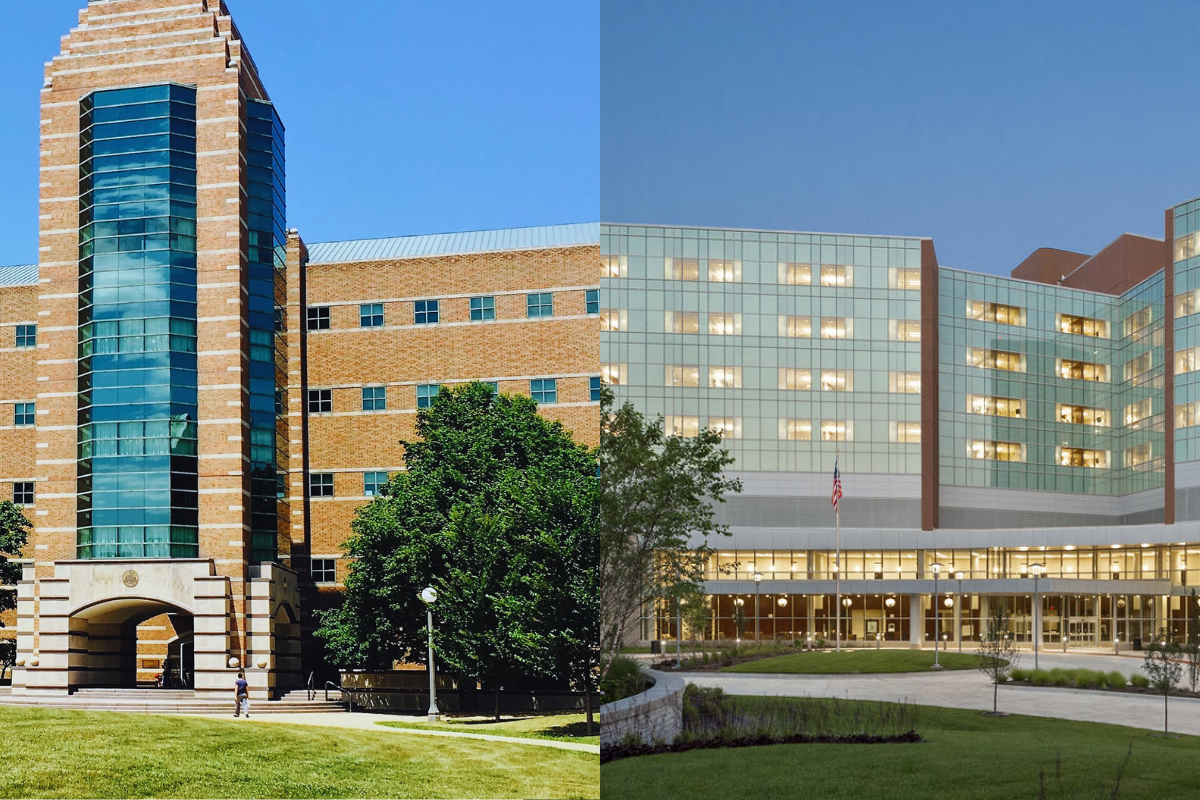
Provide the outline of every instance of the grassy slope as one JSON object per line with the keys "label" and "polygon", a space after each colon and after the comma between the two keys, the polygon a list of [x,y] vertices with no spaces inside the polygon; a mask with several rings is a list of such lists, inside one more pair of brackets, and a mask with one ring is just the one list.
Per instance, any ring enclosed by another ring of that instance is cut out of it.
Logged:
{"label": "grassy slope", "polygon": [[[730,666],[719,671],[728,672],[798,674],[898,673],[903,672],[927,671],[934,662],[933,651],[893,650],[868,651],[820,652],[804,652],[772,657]],[[977,669],[980,663],[980,657],[973,654],[939,653],[939,663],[947,669]]]}
{"label": "grassy slope", "polygon": [[[621,760],[601,767],[604,795],[631,800],[684,800],[752,790],[756,797],[805,797],[826,799],[853,798],[984,800],[1037,797],[1039,770],[1046,772],[1047,799],[1108,797],[1118,768],[1132,742],[1133,754],[1120,787],[1120,800],[1192,798],[1196,796],[1195,755],[1200,747],[1199,737],[1160,738],[1142,729],[1023,716],[989,718],[974,711],[920,707],[917,728],[926,741],[919,744],[857,745],[793,745],[721,750],[705,750]],[[1062,791],[1054,784],[1056,754],[1061,753]],[[815,702],[792,698],[772,698],[770,702]]]}
{"label": "grassy slope", "polygon": [[392,733],[162,716],[0,708],[0,797],[194,797],[217,798],[266,797],[599,797],[598,759],[595,755],[514,744],[397,735]]}
{"label": "grassy slope", "polygon": [[[599,744],[599,733],[591,736],[586,735],[586,714],[561,714],[502,721],[498,723],[490,719],[450,720],[445,723],[434,724],[402,721],[376,723],[387,727],[433,729],[517,737],[522,738],[533,738],[594,744]],[[599,725],[595,724],[593,729],[598,731]]]}

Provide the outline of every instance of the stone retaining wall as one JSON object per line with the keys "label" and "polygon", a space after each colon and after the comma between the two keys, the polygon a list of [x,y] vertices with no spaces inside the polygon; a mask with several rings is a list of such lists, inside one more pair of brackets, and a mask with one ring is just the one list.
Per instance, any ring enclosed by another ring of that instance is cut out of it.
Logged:
{"label": "stone retaining wall", "polygon": [[655,682],[651,688],[640,694],[601,706],[601,746],[614,745],[622,741],[627,735],[632,734],[642,742],[648,744],[658,741],[670,743],[682,730],[682,697],[686,683],[683,679],[653,670],[646,671]]}

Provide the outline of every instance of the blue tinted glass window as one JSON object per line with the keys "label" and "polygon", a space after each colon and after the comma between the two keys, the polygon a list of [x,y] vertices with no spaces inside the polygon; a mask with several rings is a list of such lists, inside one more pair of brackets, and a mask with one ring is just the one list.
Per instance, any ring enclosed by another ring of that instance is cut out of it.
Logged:
{"label": "blue tinted glass window", "polygon": [[365,328],[368,327],[380,327],[384,325],[383,304],[364,304],[360,306],[360,326]]}
{"label": "blue tinted glass window", "polygon": [[553,316],[553,293],[535,293],[527,295],[528,318],[547,317]]}
{"label": "blue tinted glass window", "polygon": [[14,425],[19,426],[33,426],[36,422],[36,403],[16,403],[14,406]]}
{"label": "blue tinted glass window", "polygon": [[381,488],[387,483],[389,473],[381,471],[364,472],[364,496],[375,496],[381,493]]}
{"label": "blue tinted glass window", "polygon": [[586,290],[585,294],[586,314],[599,314],[599,289],[594,289],[592,290]]}
{"label": "blue tinted glass window", "polygon": [[440,385],[436,384],[431,384],[427,385],[420,385],[416,387],[417,403],[417,408],[422,409],[429,408],[440,390]]}
{"label": "blue tinted glass window", "polygon": [[415,302],[415,324],[433,324],[439,321],[439,300],[422,300]]}
{"label": "blue tinted glass window", "polygon": [[21,348],[31,348],[36,346],[37,342],[37,324],[32,325],[20,325],[16,326],[16,347]]}
{"label": "blue tinted glass window", "polygon": [[470,319],[473,321],[495,320],[495,296],[470,297]]}
{"label": "blue tinted glass window", "polygon": [[556,379],[535,379],[530,381],[530,393],[532,398],[540,404],[557,403],[557,392]]}
{"label": "blue tinted glass window", "polygon": [[591,402],[597,402],[601,400],[602,384],[602,379],[598,376],[589,377],[589,394]]}
{"label": "blue tinted glass window", "polygon": [[378,411],[386,409],[386,387],[364,387],[362,390],[362,409],[365,411]]}

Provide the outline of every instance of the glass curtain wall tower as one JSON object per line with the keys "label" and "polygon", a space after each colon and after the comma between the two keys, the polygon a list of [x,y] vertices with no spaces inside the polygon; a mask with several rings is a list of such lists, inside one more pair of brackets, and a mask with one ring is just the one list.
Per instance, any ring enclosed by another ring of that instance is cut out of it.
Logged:
{"label": "glass curtain wall tower", "polygon": [[157,86],[95,92],[80,103],[79,388],[78,552],[80,558],[198,557],[196,222],[196,88],[165,83]]}

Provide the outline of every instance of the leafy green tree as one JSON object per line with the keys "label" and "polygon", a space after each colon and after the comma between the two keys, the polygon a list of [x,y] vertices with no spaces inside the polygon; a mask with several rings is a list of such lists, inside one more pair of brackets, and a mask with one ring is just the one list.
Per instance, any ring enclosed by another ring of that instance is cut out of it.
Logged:
{"label": "leafy green tree", "polygon": [[[0,502],[0,586],[14,586],[21,578],[22,568],[20,564],[14,563],[9,559],[21,557],[23,549],[27,544],[31,524],[17,505],[8,500]],[[3,679],[5,671],[15,662],[16,648],[14,639],[0,639],[0,679]],[[0,590],[0,616],[16,607],[16,592],[9,590]],[[0,628],[5,626],[0,620]]]}
{"label": "leafy green tree", "polygon": [[494,394],[490,386],[478,383],[441,391],[429,409],[418,412],[417,441],[404,442],[406,471],[393,476],[380,496],[357,512],[345,549],[351,560],[343,605],[323,614],[319,631],[331,662],[345,668],[388,668],[395,660],[426,661],[426,610],[417,593],[426,585],[437,588],[434,641],[440,665],[466,679],[477,680],[495,691],[499,714],[499,689],[525,677],[553,678],[589,690],[598,682],[598,634],[596,574],[596,461],[594,453],[573,441],[561,424],[538,416],[536,403],[528,397]]}
{"label": "leafy green tree", "polygon": [[748,627],[748,618],[741,603],[735,601],[733,613],[733,621],[737,636],[739,640],[745,637],[746,628]]}
{"label": "leafy green tree", "polygon": [[1181,650],[1180,645],[1172,640],[1167,629],[1161,629],[1158,635],[1157,640],[1147,645],[1144,651],[1144,660],[1141,670],[1147,675],[1151,688],[1164,694],[1164,733],[1168,733],[1168,704],[1170,692],[1182,677],[1183,665],[1178,660]]}
{"label": "leafy green tree", "polygon": [[721,446],[721,434],[707,429],[692,437],[666,435],[661,417],[649,423],[629,402],[614,410],[612,395],[606,392],[602,402],[599,505],[602,674],[618,653],[628,632],[633,629],[647,604],[658,598],[678,596],[682,585],[700,586],[711,549],[706,542],[712,535],[728,535],[727,527],[715,521],[714,508],[728,493],[741,491],[740,481],[726,477],[724,471],[734,460]]}

